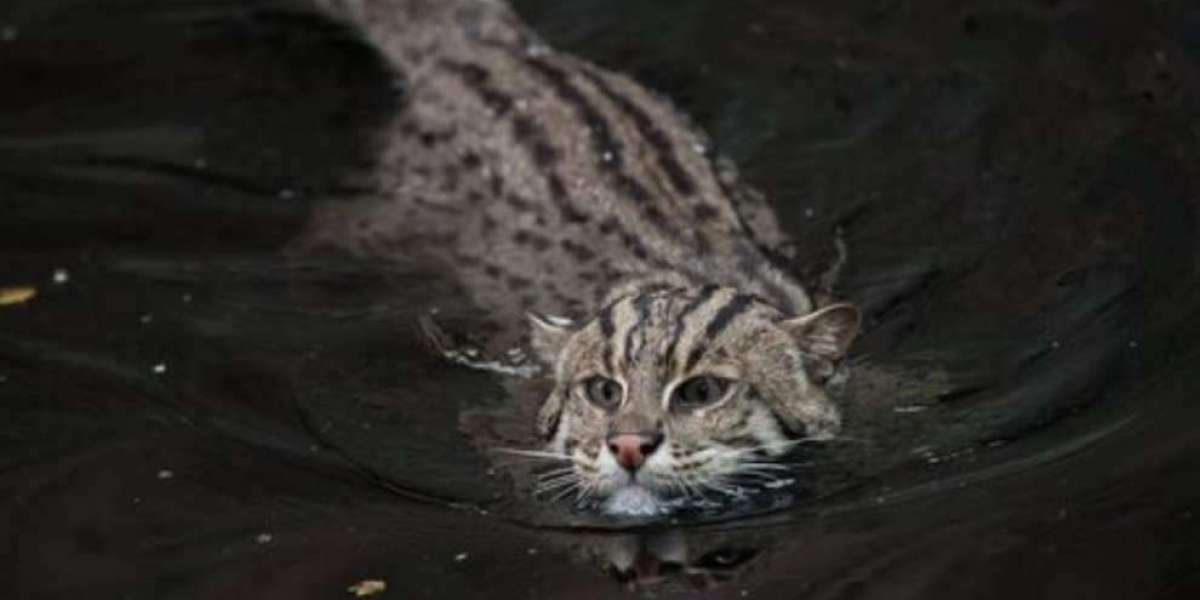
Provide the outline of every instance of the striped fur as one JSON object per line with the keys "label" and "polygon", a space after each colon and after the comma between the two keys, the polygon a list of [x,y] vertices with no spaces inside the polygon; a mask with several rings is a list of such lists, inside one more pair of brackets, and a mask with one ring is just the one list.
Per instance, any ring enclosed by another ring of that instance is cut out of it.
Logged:
{"label": "striped fur", "polygon": [[[379,192],[359,200],[328,204],[316,214],[303,246],[333,246],[359,255],[435,262],[456,275],[474,303],[500,324],[518,323],[527,312],[565,315],[571,325],[534,318],[533,347],[554,370],[557,386],[540,413],[539,424],[557,452],[571,452],[582,489],[603,497],[622,487],[643,487],[658,496],[720,485],[754,456],[782,454],[789,435],[828,437],[837,429],[837,411],[807,374],[813,365],[839,358],[857,327],[857,314],[847,306],[813,318],[813,303],[803,287],[773,262],[769,250],[786,242],[762,198],[738,183],[736,171],[711,159],[707,139],[662,99],[625,77],[546,48],[503,3],[495,0],[312,0],[328,15],[344,21],[380,52],[395,75],[400,95],[395,119],[379,136],[379,163],[370,174]],[[629,424],[664,430],[667,439],[634,480],[624,476],[604,444],[605,436]],[[675,411],[668,400],[679,382],[705,373],[734,382],[722,402],[698,411]],[[601,412],[579,395],[580,380],[598,374],[621,382],[625,397],[615,414]],[[500,327],[491,349],[505,348],[514,341],[513,327]]]}
{"label": "striped fur", "polygon": [[[793,320],[763,298],[728,287],[657,288],[620,297],[601,309],[595,318],[575,328],[542,322],[534,327],[546,360],[554,364],[556,387],[542,410],[541,421],[552,452],[569,456],[578,467],[580,494],[605,498],[624,488],[639,487],[660,497],[727,491],[740,476],[761,469],[761,461],[784,454],[796,438],[822,440],[836,435],[841,420],[835,407],[808,375],[810,364],[839,358],[857,325],[857,313],[845,305],[835,305]],[[666,441],[633,476],[618,467],[605,441],[614,432],[662,431]],[[699,376],[714,376],[733,383],[719,401],[695,410],[679,406],[674,393],[682,383]],[[618,381],[625,396],[616,411],[605,410],[588,401],[583,383],[595,375]],[[828,347],[811,341],[816,337],[836,344]]]}

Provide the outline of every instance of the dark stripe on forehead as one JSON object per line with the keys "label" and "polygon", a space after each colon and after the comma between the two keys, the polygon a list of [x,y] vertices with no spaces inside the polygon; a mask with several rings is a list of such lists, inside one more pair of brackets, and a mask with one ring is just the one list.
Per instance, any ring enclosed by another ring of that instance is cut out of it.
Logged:
{"label": "dark stripe on forehead", "polygon": [[635,299],[634,306],[637,311],[637,321],[627,330],[626,335],[624,353],[625,364],[630,368],[634,363],[633,340],[635,331],[642,331],[641,342],[643,347],[645,338],[644,329],[649,316],[649,310],[652,297],[648,294],[642,294]]}
{"label": "dark stripe on forehead", "polygon": [[697,297],[692,300],[687,304],[676,318],[675,326],[668,346],[663,355],[662,360],[669,360],[676,362],[674,358],[675,351],[685,327],[686,318],[689,316],[712,297],[721,287],[710,284],[701,288]]}
{"label": "dark stripe on forehead", "polygon": [[709,343],[713,341],[735,320],[753,306],[756,300],[753,296],[744,294],[737,294],[718,310],[712,319],[706,326],[703,336],[689,354],[684,370],[689,370],[693,368],[707,348]]}
{"label": "dark stripe on forehead", "polygon": [[612,338],[615,331],[614,312],[616,303],[612,303],[603,309],[597,317],[597,321],[600,328],[604,346],[603,361],[606,366],[615,373],[613,361],[613,347]]}

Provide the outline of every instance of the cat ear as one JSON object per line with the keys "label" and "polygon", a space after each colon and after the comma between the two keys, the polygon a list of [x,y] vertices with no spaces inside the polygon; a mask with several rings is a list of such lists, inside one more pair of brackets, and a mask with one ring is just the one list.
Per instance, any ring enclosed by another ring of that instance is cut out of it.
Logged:
{"label": "cat ear", "polygon": [[531,346],[538,358],[547,365],[553,365],[557,360],[559,354],[575,329],[575,323],[569,319],[552,316],[536,314],[531,312],[526,314],[531,326]]}
{"label": "cat ear", "polygon": [[838,360],[845,355],[851,343],[858,333],[861,318],[858,309],[853,305],[842,303],[828,306],[802,316],[780,321],[779,326],[792,335],[802,352],[830,362]]}

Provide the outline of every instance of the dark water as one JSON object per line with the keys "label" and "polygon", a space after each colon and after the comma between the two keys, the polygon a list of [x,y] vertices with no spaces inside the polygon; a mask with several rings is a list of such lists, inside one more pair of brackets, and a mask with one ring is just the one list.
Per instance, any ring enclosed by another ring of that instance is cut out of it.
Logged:
{"label": "dark water", "polygon": [[840,398],[847,411],[846,441],[812,451],[792,487],[736,514],[634,528],[526,503],[478,445],[520,434],[519,385],[436,358],[415,331],[416,316],[436,305],[450,324],[472,318],[445,277],[416,265],[357,263],[322,257],[284,258],[281,251],[302,229],[312,204],[356,193],[346,178],[369,161],[368,134],[400,99],[373,55],[338,29],[276,6],[211,1],[21,2],[0,9],[0,287],[34,287],[36,297],[0,308],[0,584],[16,598],[335,598],[360,579],[386,579],[390,597],[613,597],[632,592],[663,597],[876,598],[1191,598],[1200,593],[1199,277],[1200,161],[1200,10],[1188,2],[594,2],[520,1],[519,10],[555,46],[625,72],[676,100],[771,199],[802,246],[818,248],[839,225],[852,254],[842,291],[869,316]]}

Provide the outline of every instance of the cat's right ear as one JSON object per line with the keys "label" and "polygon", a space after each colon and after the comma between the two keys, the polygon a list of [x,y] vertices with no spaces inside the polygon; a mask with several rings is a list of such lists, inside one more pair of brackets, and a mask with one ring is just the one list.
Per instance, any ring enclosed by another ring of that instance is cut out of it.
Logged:
{"label": "cat's right ear", "polygon": [[575,323],[569,319],[559,317],[536,314],[531,312],[526,314],[531,326],[530,340],[532,348],[537,357],[546,365],[553,366],[570,336],[575,330]]}
{"label": "cat's right ear", "polygon": [[805,315],[780,322],[779,325],[794,338],[802,352],[822,360],[833,362],[844,357],[851,343],[858,333],[861,322],[860,311],[851,304],[839,303],[819,309]]}

